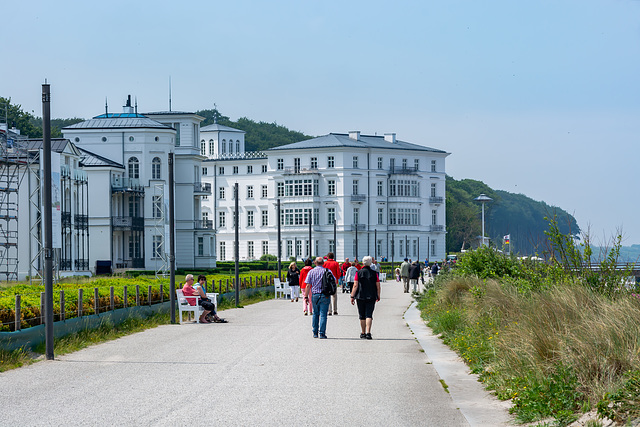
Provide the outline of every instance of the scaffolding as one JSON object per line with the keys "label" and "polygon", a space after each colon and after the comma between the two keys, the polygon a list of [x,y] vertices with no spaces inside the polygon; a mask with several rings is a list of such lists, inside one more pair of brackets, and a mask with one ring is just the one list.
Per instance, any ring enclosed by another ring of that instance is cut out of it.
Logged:
{"label": "scaffolding", "polygon": [[155,184],[152,205],[152,209],[155,220],[154,224],[153,249],[152,255],[155,260],[155,274],[156,278],[166,278],[168,275],[169,266],[165,243],[167,221],[166,214],[166,209],[164,184]]}

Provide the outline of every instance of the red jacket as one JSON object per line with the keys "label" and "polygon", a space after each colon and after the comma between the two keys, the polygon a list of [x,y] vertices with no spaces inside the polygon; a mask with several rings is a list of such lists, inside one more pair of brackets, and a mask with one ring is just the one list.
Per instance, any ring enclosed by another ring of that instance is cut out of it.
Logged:
{"label": "red jacket", "polygon": [[336,279],[336,283],[337,282],[339,277],[340,277],[340,268],[338,263],[334,260],[327,260],[326,262],[325,260],[323,267],[329,269],[333,274]]}

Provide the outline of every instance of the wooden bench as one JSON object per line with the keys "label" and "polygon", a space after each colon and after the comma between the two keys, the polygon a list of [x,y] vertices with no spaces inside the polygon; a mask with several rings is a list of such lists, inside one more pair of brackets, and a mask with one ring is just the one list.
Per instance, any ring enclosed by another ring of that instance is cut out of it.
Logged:
{"label": "wooden bench", "polygon": [[275,296],[276,300],[279,296],[279,294],[282,294],[283,299],[284,298],[291,295],[291,291],[290,286],[289,286],[287,281],[283,282],[281,282],[279,278],[274,278],[274,282]]}
{"label": "wooden bench", "polygon": [[[176,293],[177,303],[179,311],[179,315],[180,323],[183,324],[183,313],[188,313],[188,320],[191,321],[191,313],[194,314],[196,323],[200,323],[199,320],[200,316],[204,310],[199,304],[199,300],[202,298],[198,295],[194,296],[184,296],[182,289],[176,289]],[[207,297],[212,301],[215,307],[217,313],[217,293],[206,293]],[[195,300],[195,305],[190,305],[188,299],[192,299]]]}

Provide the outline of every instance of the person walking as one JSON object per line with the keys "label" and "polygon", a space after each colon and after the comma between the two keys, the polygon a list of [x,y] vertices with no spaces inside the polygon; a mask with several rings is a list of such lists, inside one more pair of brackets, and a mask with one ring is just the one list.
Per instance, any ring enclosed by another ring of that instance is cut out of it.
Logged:
{"label": "person walking", "polygon": [[379,276],[375,271],[371,269],[372,257],[366,255],[363,259],[363,268],[357,271],[353,288],[351,295],[351,301],[352,305],[357,304],[361,330],[360,339],[372,339],[371,331],[372,321],[372,317],[376,302],[380,301],[380,287]]}
{"label": "person walking", "polygon": [[300,288],[299,285],[300,270],[298,268],[296,262],[291,262],[289,268],[287,272],[287,280],[290,288],[291,302],[298,301]]}
{"label": "person walking", "polygon": [[345,261],[340,265],[341,275],[340,279],[342,288],[342,293],[346,293],[346,282],[344,277],[345,277],[347,269],[351,266],[351,263],[349,262],[349,258],[345,258]]}
{"label": "person walking", "polygon": [[[329,252],[327,255],[327,259],[324,263],[324,268],[328,268],[337,279],[340,275],[340,268],[338,262],[335,261],[333,252]],[[338,294],[337,293],[331,296],[331,300],[328,312],[328,315],[331,315],[332,311],[334,315],[338,315],[338,311],[337,304]],[[338,285],[338,280],[336,279],[336,285]]]}
{"label": "person walking", "polygon": [[431,275],[435,281],[435,278],[438,274],[439,270],[439,267],[437,262],[434,262],[431,268]]}
{"label": "person walking", "polygon": [[305,282],[306,277],[309,271],[313,269],[312,262],[311,258],[307,258],[304,262],[304,266],[300,272],[300,277],[299,282],[301,287],[303,298],[303,309],[304,315],[307,315],[309,309],[309,313],[313,314],[312,305],[310,299],[305,297],[306,293],[305,290],[307,286]]}
{"label": "person walking", "polygon": [[355,266],[354,264],[347,269],[345,277],[346,286],[349,292],[352,292],[356,274],[357,274],[358,270]]}
{"label": "person walking", "polygon": [[326,269],[323,267],[324,259],[318,256],[315,261],[315,268],[308,272],[305,281],[307,285],[306,288],[305,297],[311,299],[313,305],[312,330],[314,338],[326,339],[327,314],[330,302],[330,297],[322,293],[322,278]]}
{"label": "person walking", "polygon": [[411,284],[413,287],[413,292],[417,292],[418,280],[420,276],[420,267],[417,261],[413,261],[409,268],[409,277]]}
{"label": "person walking", "polygon": [[404,293],[409,293],[409,269],[410,265],[408,261],[408,258],[404,258],[404,262],[401,264],[400,269],[400,275],[404,285]]}

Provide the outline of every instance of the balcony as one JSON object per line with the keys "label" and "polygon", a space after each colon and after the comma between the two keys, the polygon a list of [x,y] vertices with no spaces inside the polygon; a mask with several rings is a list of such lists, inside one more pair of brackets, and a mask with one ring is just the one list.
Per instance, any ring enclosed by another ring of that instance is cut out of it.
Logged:
{"label": "balcony", "polygon": [[281,172],[285,175],[310,174],[318,174],[319,172],[318,168],[316,167],[312,167],[306,166],[308,167],[302,167],[298,168],[292,167],[285,167],[283,171]]}
{"label": "balcony", "polygon": [[89,270],[89,260],[87,259],[76,259],[74,262],[74,263],[76,270]]}
{"label": "balcony", "polygon": [[365,231],[366,229],[366,225],[364,224],[352,224],[351,227],[352,231]]}
{"label": "balcony", "polygon": [[366,201],[366,195],[364,194],[354,194],[350,196],[352,204],[353,203],[362,203]]}
{"label": "balcony", "polygon": [[140,217],[113,216],[112,219],[112,225],[115,229],[126,230],[144,230],[144,218]]}
{"label": "balcony", "polygon": [[431,225],[430,227],[430,231],[435,232],[443,232],[444,230],[444,225]]}
{"label": "balcony", "polygon": [[432,204],[440,204],[444,203],[444,198],[442,197],[430,197],[429,199],[429,203]]}
{"label": "balcony", "polygon": [[125,192],[144,193],[144,188],[139,179],[135,178],[129,178],[116,175],[112,176],[111,185],[112,192]]}
{"label": "balcony", "polygon": [[65,258],[59,260],[59,270],[66,271],[71,270],[71,263],[72,265],[71,259]]}
{"label": "balcony", "polygon": [[196,182],[198,183],[194,183],[194,195],[198,196],[205,195],[212,195],[212,190],[211,185],[212,184],[208,183]]}
{"label": "balcony", "polygon": [[213,220],[194,220],[194,229],[199,230],[213,230]]}
{"label": "balcony", "polygon": [[88,216],[86,215],[75,215],[74,219],[75,223],[75,229],[78,230],[84,229],[88,229]]}
{"label": "balcony", "polygon": [[391,166],[389,172],[391,174],[418,174],[418,170],[416,166],[412,167],[408,166],[404,167],[400,166]]}

